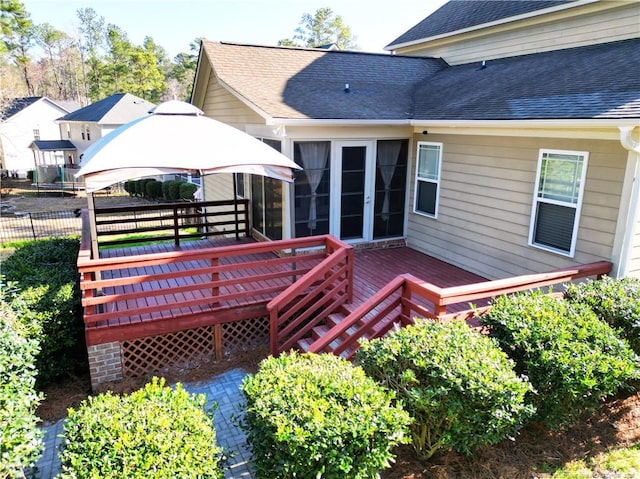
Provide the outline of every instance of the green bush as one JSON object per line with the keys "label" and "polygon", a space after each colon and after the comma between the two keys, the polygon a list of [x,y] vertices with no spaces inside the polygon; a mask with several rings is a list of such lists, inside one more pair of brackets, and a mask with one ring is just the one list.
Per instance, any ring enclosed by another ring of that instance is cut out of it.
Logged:
{"label": "green bush", "polygon": [[23,327],[9,303],[9,299],[5,295],[7,285],[2,282],[0,277],[0,477],[5,478],[24,477],[23,469],[33,466],[43,450],[42,433],[36,426],[38,421],[35,411],[42,397],[35,390],[36,371],[34,365],[39,343]]}
{"label": "green bush", "polygon": [[398,443],[405,442],[406,427],[409,421],[407,414],[398,407],[390,406],[394,395],[383,390],[359,368],[335,356],[290,353],[264,360],[257,374],[246,377],[241,387],[247,403],[242,427],[252,448],[258,478],[321,478],[325,479],[372,478],[393,459],[391,449]]}
{"label": "green bush", "polygon": [[86,352],[78,276],[76,264],[79,245],[78,239],[58,238],[31,242],[16,249],[13,254],[2,263],[2,270],[8,281],[15,281],[21,291],[12,299],[12,307],[17,311],[20,321],[24,323],[26,328],[38,335],[40,343],[40,350],[36,360],[39,384],[44,385],[64,376],[75,374],[86,369],[87,365]]}
{"label": "green bush", "polygon": [[615,279],[606,276],[599,280],[591,280],[578,284],[569,284],[565,293],[565,298],[570,301],[587,304],[598,316],[620,332],[627,340],[636,354],[640,354],[640,279],[632,278]]}
{"label": "green bush", "polygon": [[162,191],[164,199],[169,200],[176,200],[180,198],[180,188],[181,184],[185,183],[184,181],[176,180],[170,180],[163,182]]}
{"label": "green bush", "polygon": [[192,183],[186,182],[181,182],[179,189],[179,198],[186,200],[194,200],[194,195],[198,188],[198,186]]}
{"label": "green bush", "polygon": [[467,455],[480,446],[494,444],[505,438],[514,436],[535,410],[525,404],[525,396],[530,390],[530,385],[515,374],[512,363],[493,340],[474,331],[463,322],[439,323],[417,319],[415,325],[394,331],[384,338],[363,342],[356,357],[366,373],[383,385],[394,390],[413,420],[410,429],[414,448],[423,459],[452,448]]}
{"label": "green bush", "polygon": [[155,181],[157,180],[146,178],[144,179],[140,179],[135,182],[135,192],[136,196],[143,197],[147,196],[146,195],[146,185],[151,181]]}
{"label": "green bush", "polygon": [[633,352],[626,341],[619,337],[609,325],[598,319],[594,312],[585,305],[572,303],[537,291],[496,298],[484,319],[494,337],[498,339],[501,346],[516,362],[518,371],[528,376],[537,393],[529,398],[537,407],[536,418],[551,427],[562,427],[574,421],[583,411],[597,408],[602,399],[629,385],[639,374],[640,360]]}
{"label": "green bush", "polygon": [[131,196],[135,196],[136,192],[135,188],[136,182],[135,180],[127,180],[124,184],[124,188],[127,193]]}
{"label": "green bush", "polygon": [[126,478],[136,479],[205,478],[223,478],[221,465],[222,451],[217,445],[211,415],[204,411],[205,395],[191,395],[179,384],[173,389],[165,386],[164,379],[153,378],[144,388],[129,395],[117,396],[109,392],[85,400],[77,410],[71,408],[64,426],[65,442],[60,456],[62,465],[61,479]]}
{"label": "green bush", "polygon": [[162,182],[157,181],[152,179],[146,182],[145,187],[145,197],[152,200],[156,200],[162,197]]}

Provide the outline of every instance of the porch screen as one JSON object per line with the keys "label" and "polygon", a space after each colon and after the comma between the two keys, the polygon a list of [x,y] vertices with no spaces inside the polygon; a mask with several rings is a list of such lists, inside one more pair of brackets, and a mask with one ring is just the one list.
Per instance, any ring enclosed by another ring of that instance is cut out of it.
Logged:
{"label": "porch screen", "polygon": [[541,150],[539,160],[530,230],[529,244],[545,249],[570,256],[574,255],[578,226],[586,173],[586,166],[588,153],[567,151]]}
{"label": "porch screen", "polygon": [[[252,224],[253,228],[268,238],[274,240],[282,239],[283,235],[283,183],[279,180],[259,175],[251,175],[251,198]],[[278,151],[281,151],[281,140],[263,139],[261,140]]]}
{"label": "porch screen", "polygon": [[374,239],[403,236],[404,232],[406,180],[408,148],[408,140],[381,140],[377,143],[374,218]]}
{"label": "porch screen", "polygon": [[301,237],[329,233],[329,183],[330,177],[329,162],[330,142],[295,142],[294,147],[294,161],[304,169],[300,172],[296,172],[295,184],[295,237]]}

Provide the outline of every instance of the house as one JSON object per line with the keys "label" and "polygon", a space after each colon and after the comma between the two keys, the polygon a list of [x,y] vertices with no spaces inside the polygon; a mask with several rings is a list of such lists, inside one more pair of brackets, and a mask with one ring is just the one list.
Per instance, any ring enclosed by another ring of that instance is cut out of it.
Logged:
{"label": "house", "polygon": [[34,140],[49,139],[59,139],[59,129],[55,122],[57,118],[72,111],[67,105],[48,98],[47,97],[32,97],[18,98],[11,100],[0,116],[0,171],[5,174],[22,178],[26,178],[28,172],[35,169],[34,155],[29,147]]}
{"label": "house", "polygon": [[[254,234],[273,239],[329,233],[358,246],[384,246],[401,243],[488,278],[501,278],[604,260],[613,261],[615,276],[640,276],[640,188],[633,178],[640,173],[640,28],[640,3],[591,0],[555,1],[451,1],[386,46],[392,55],[234,44],[203,41],[191,101],[209,116],[246,131],[277,148],[304,167],[291,188],[255,175],[237,179],[238,191],[251,199]],[[232,196],[231,180],[219,175],[205,179],[205,199],[213,200]]]}
{"label": "house", "polygon": [[131,121],[146,115],[154,104],[129,93],[117,93],[61,117],[57,119],[61,139],[70,141],[77,149],[78,159],[90,144],[101,138],[118,127]]}

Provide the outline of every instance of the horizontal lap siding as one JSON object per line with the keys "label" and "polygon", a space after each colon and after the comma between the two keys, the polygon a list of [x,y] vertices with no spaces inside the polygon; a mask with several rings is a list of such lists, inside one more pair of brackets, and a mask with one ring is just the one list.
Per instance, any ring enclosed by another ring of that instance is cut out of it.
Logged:
{"label": "horizontal lap siding", "polygon": [[[626,154],[617,142],[581,140],[443,135],[428,135],[428,141],[443,142],[443,151],[438,220],[411,213],[409,215],[408,242],[410,246],[485,277],[496,278],[545,271],[576,264],[611,258],[612,248],[623,177]],[[539,148],[586,151],[590,153],[586,185],[575,258],[569,258],[528,246],[529,227]],[[414,187],[413,180],[411,184],[410,208],[413,209]],[[413,150],[411,176],[415,176],[415,152]],[[427,140],[421,134],[414,141]]]}
{"label": "horizontal lap siding", "polygon": [[638,215],[635,226],[635,233],[632,238],[632,247],[628,265],[627,275],[630,276],[640,278],[640,209]]}
{"label": "horizontal lap siding", "polygon": [[[638,17],[640,13],[640,4],[633,2],[619,3],[615,6],[612,2],[605,6],[607,10],[595,11],[585,15],[566,17],[566,13],[555,16],[555,20],[539,24],[537,19],[529,20],[520,23],[521,27],[516,29],[502,26],[489,29],[490,34],[470,34],[466,40],[463,35],[459,40],[451,41],[447,39],[437,40],[420,47],[407,49],[407,53],[445,58],[449,64],[458,64],[540,52],[633,38],[638,35]],[[602,4],[586,8],[590,10],[603,8]],[[399,53],[406,53],[403,49]]]}
{"label": "horizontal lap siding", "polygon": [[[202,110],[207,116],[245,131],[245,124],[264,124],[265,120],[248,107],[224,88],[217,83],[216,77],[212,73],[207,89]],[[233,199],[233,182],[231,174],[207,175],[204,179],[206,201],[225,200]],[[222,221],[231,220],[231,217],[218,217]],[[248,182],[247,178],[245,193],[249,193]],[[216,145],[211,145],[213,151]]]}

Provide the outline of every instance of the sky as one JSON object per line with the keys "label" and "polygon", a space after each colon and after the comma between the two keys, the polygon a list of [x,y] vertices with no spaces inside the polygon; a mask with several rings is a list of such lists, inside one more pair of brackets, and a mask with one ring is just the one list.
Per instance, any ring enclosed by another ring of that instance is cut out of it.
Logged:
{"label": "sky", "polygon": [[304,13],[314,14],[318,8],[330,7],[336,15],[341,15],[345,25],[349,26],[361,51],[384,52],[382,48],[448,1],[445,0],[225,0],[21,0],[36,24],[47,23],[70,34],[77,35],[79,23],[76,13],[79,8],[91,7],[109,23],[115,24],[126,32],[133,43],[141,45],[145,36],[151,36],[157,44],[165,48],[171,58],[180,52],[189,52],[189,43],[199,36],[214,41],[224,41],[264,45],[276,45],[280,39],[293,37],[295,29]]}

